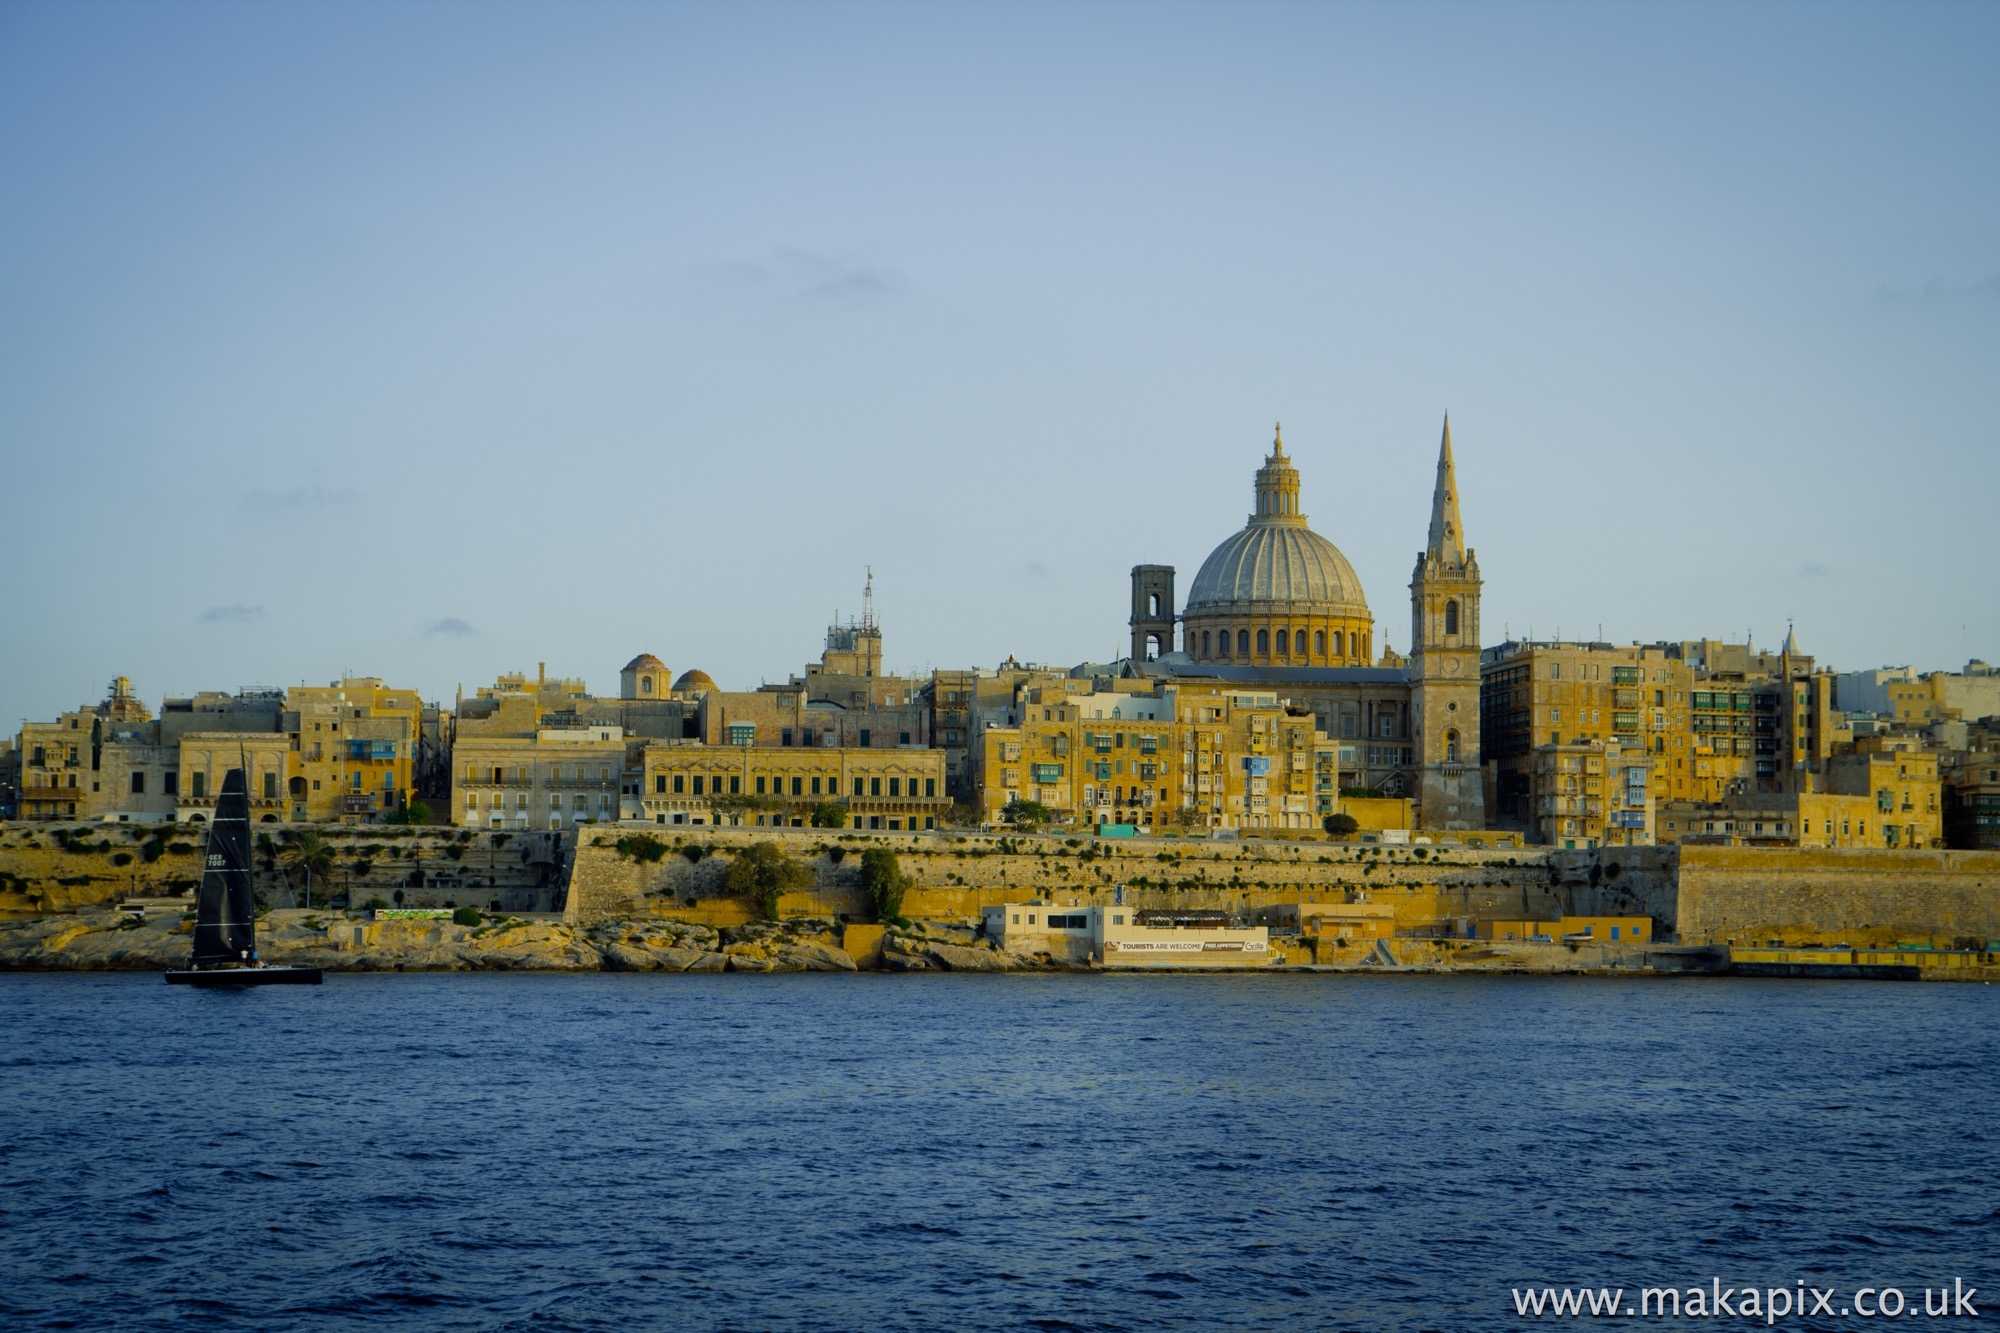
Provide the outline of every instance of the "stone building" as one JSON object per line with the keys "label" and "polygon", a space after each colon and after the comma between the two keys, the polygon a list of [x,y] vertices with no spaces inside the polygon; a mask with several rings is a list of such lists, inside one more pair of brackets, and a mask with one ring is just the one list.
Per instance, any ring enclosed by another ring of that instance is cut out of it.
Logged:
{"label": "stone building", "polygon": [[415,690],[386,687],[378,677],[348,677],[323,687],[298,686],[288,689],[280,726],[296,739],[286,780],[289,819],[318,822],[361,820],[404,807],[414,792],[424,704]]}
{"label": "stone building", "polygon": [[942,752],[922,747],[776,746],[749,741],[735,744],[695,745],[654,742],[645,747],[639,762],[642,794],[627,816],[672,825],[807,826],[816,809],[838,803],[845,828],[880,830],[934,830],[949,807]]}
{"label": "stone building", "polygon": [[1198,681],[1155,682],[1143,693],[1134,680],[1080,689],[1052,683],[1026,689],[1016,726],[990,725],[983,734],[979,809],[982,823],[997,824],[1016,802],[1037,802],[1061,823],[1129,825],[1145,831],[1231,829],[1312,831],[1339,808],[1335,789],[1337,745],[1322,732],[1314,714],[1270,694]]}
{"label": "stone building", "polygon": [[1340,789],[1415,798],[1421,827],[1439,830],[1480,829],[1487,823],[1481,760],[1479,650],[1482,580],[1475,554],[1465,543],[1448,420],[1440,442],[1426,547],[1419,552],[1411,583],[1411,653],[1404,659],[1376,646],[1373,619],[1360,580],[1339,548],[1311,529],[1301,503],[1301,476],[1278,437],[1255,476],[1253,509],[1243,529],[1213,549],[1189,588],[1176,647],[1170,615],[1175,570],[1165,565],[1139,565],[1132,571],[1132,654],[1116,668],[1120,676],[1272,695],[1311,715],[1318,730],[1335,741]]}

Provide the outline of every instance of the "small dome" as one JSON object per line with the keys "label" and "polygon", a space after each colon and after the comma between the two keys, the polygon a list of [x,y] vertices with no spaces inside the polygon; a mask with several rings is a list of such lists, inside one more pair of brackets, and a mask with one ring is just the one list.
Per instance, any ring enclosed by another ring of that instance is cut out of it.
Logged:
{"label": "small dome", "polygon": [[691,669],[684,672],[674,683],[672,688],[676,692],[693,692],[713,690],[717,689],[716,683],[704,672],[698,669]]}
{"label": "small dome", "polygon": [[641,653],[623,668],[624,672],[645,671],[662,671],[666,670],[666,664],[650,653]]}

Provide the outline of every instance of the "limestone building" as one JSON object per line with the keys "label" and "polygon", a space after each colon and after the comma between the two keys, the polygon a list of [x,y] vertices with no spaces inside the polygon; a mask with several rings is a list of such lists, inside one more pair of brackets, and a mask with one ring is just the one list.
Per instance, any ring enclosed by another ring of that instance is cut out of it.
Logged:
{"label": "limestone building", "polygon": [[1481,751],[1479,667],[1482,578],[1474,552],[1465,542],[1448,419],[1438,452],[1426,545],[1419,553],[1411,582],[1411,653],[1404,659],[1377,645],[1373,616],[1359,578],[1340,549],[1312,529],[1303,508],[1301,476],[1278,435],[1253,480],[1253,508],[1243,528],[1216,547],[1197,571],[1180,614],[1177,646],[1172,606],[1175,572],[1171,565],[1138,565],[1132,570],[1131,656],[1117,666],[1119,675],[1271,695],[1310,715],[1319,731],[1334,741],[1340,790],[1415,798],[1419,826],[1440,831],[1481,829],[1487,825]]}

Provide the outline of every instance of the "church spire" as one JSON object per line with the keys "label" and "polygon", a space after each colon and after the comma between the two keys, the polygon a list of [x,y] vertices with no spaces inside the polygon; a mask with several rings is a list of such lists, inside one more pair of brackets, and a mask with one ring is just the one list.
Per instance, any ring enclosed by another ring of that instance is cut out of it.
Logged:
{"label": "church spire", "polygon": [[1464,563],[1466,556],[1460,519],[1448,413],[1445,417],[1440,453],[1438,461],[1429,532],[1427,556],[1450,563]]}

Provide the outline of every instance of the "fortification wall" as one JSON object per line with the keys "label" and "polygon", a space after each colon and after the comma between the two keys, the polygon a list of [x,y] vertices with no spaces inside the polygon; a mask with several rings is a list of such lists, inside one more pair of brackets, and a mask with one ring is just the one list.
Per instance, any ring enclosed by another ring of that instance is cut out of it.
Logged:
{"label": "fortification wall", "polygon": [[1682,940],[1692,943],[1758,942],[1884,944],[1921,941],[1945,948],[1961,941],[2000,939],[2000,853],[1963,851],[1809,850],[1690,846],[1680,850],[1678,928]]}
{"label": "fortification wall", "polygon": [[[357,908],[375,899],[412,906],[476,905],[514,911],[546,911],[561,908],[563,849],[554,834],[457,830],[442,826],[260,825],[252,833],[258,895],[279,907],[301,896],[287,884],[275,856],[283,832],[313,827],[334,852],[332,875],[314,880],[315,903],[328,893],[345,894]],[[0,826],[0,917],[32,915],[114,903],[129,897],[168,897],[191,892],[200,882],[205,829],[197,825],[16,822]]]}
{"label": "fortification wall", "polygon": [[[1335,902],[1354,889],[1395,906],[1399,927],[1420,928],[1453,916],[1560,913],[1560,884],[1545,853],[1530,851],[1370,847],[1323,843],[995,836],[978,834],[881,834],[722,828],[662,838],[669,850],[659,861],[645,862],[617,851],[616,841],[631,831],[584,830],[577,850],[568,909],[571,921],[582,925],[616,916],[665,915],[722,926],[742,921],[741,909],[725,898],[721,880],[728,853],[757,841],[774,841],[813,866],[814,887],[784,899],[782,910],[803,915],[866,914],[858,879],[860,853],[872,844],[891,847],[912,884],[904,902],[906,916],[976,922],[983,906],[1038,897],[1065,903],[1110,902],[1121,885],[1127,905],[1241,909],[1316,898]],[[691,846],[703,849],[697,861],[684,854]]]}

